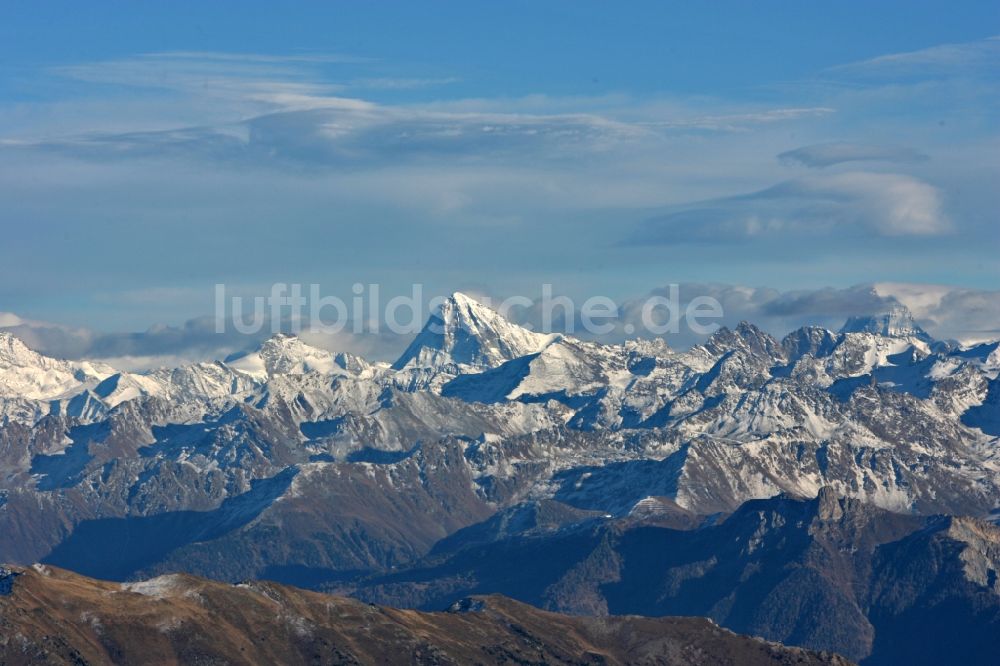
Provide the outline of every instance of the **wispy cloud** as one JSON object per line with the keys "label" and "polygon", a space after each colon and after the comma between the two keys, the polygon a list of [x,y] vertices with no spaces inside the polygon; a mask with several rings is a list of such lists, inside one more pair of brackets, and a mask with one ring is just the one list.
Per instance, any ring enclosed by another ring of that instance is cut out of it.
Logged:
{"label": "wispy cloud", "polygon": [[141,54],[121,59],[84,62],[49,68],[50,73],[63,78],[98,84],[168,89],[212,91],[213,85],[229,89],[236,82],[311,81],[315,86],[322,77],[322,67],[333,65],[356,65],[366,63],[367,59],[350,56],[326,54],[297,54],[285,55],[214,52],[173,51]]}
{"label": "wispy cloud", "polygon": [[986,39],[970,42],[938,45],[923,49],[907,52],[889,54],[866,60],[838,66],[829,70],[831,74],[867,77],[902,77],[931,78],[944,75],[972,75],[991,71],[995,73],[1000,61],[1000,36],[994,36]]}
{"label": "wispy cloud", "polygon": [[458,83],[457,77],[418,77],[356,76],[355,67],[368,61],[339,55],[310,54],[268,55],[203,52],[165,52],[107,61],[80,63],[50,69],[57,77],[106,88],[110,110],[123,91],[152,91],[169,96],[171,105],[211,106],[213,118],[225,119],[196,125],[166,126],[159,116],[148,128],[136,127],[142,119],[131,113],[127,131],[87,130],[69,134],[45,132],[43,139],[7,136],[3,147],[62,153],[75,158],[118,161],[132,158],[213,159],[257,165],[303,164],[312,167],[356,167],[427,158],[479,160],[508,156],[524,161],[558,162],[609,149],[634,150],[636,141],[648,142],[695,132],[743,133],[757,127],[817,119],[835,112],[829,106],[718,105],[666,105],[618,98],[563,100],[542,95],[520,100],[452,100],[418,105],[379,104],[350,93],[380,90],[406,90]]}
{"label": "wispy cloud", "polygon": [[779,154],[778,158],[785,163],[796,163],[810,167],[826,167],[848,162],[871,161],[902,163],[912,163],[927,160],[927,156],[909,147],[848,142],[829,142],[805,146]]}
{"label": "wispy cloud", "polygon": [[553,161],[639,139],[650,132],[642,128],[587,115],[513,116],[494,114],[455,114],[414,111],[402,112],[351,99],[304,99],[318,108],[271,113],[228,126],[196,127],[146,132],[110,133],[77,136],[65,139],[6,145],[13,147],[57,152],[80,158],[117,161],[135,157],[188,158],[239,161],[260,166],[294,164],[333,168],[397,164],[406,160],[437,158],[482,160],[507,156],[521,160],[530,155]]}
{"label": "wispy cloud", "polygon": [[390,107],[355,98],[314,95],[297,85],[270,86],[258,83],[240,88],[245,99],[271,104],[282,109],[231,123],[150,131],[86,133],[63,138],[32,141],[7,140],[4,145],[11,148],[36,149],[62,153],[84,159],[119,160],[135,157],[153,157],[240,160],[260,165],[296,162],[323,167],[351,167],[437,157],[475,160],[507,156],[519,160],[558,162],[581,154],[635,148],[637,142],[662,141],[673,131],[743,132],[758,124],[797,120],[830,113],[829,108],[787,109],[740,114],[684,117],[671,120],[626,122],[595,113],[518,113],[430,110],[417,107]]}
{"label": "wispy cloud", "polygon": [[457,77],[421,78],[392,77],[359,78],[351,82],[350,87],[359,89],[378,90],[408,90],[441,86],[457,83],[461,80]]}
{"label": "wispy cloud", "polygon": [[[454,81],[449,72],[336,56],[173,52],[70,65],[48,71],[34,82],[46,95],[0,105],[0,196],[12,228],[0,268],[0,293],[6,308],[36,315],[53,312],[70,298],[89,298],[91,323],[114,317],[112,304],[92,302],[95,291],[179,284],[210,289],[212,282],[259,279],[261,270],[278,282],[307,274],[329,285],[417,272],[442,282],[475,272],[497,287],[525,280],[571,280],[592,289],[609,280],[625,292],[630,282],[669,270],[671,279],[767,280],[779,286],[799,278],[814,259],[826,261],[826,279],[842,284],[869,279],[873,265],[884,278],[984,282],[994,277],[996,228],[988,217],[998,194],[988,181],[996,130],[988,102],[997,87],[979,67],[976,80],[944,78],[903,86],[891,78],[860,81],[852,75],[820,76],[809,86],[734,92],[730,97],[622,92],[463,97],[482,82]],[[195,312],[152,301],[134,304],[120,325],[159,320],[181,321]],[[903,275],[911,255],[938,257]],[[788,162],[817,167],[789,179]],[[234,255],[234,238],[254,239]],[[837,262],[837,251],[850,251],[854,262]],[[191,275],[178,277],[179,262]],[[619,242],[633,228],[631,243]]]}
{"label": "wispy cloud", "polygon": [[837,112],[834,108],[822,106],[809,107],[766,109],[748,112],[719,115],[696,115],[664,120],[654,120],[642,122],[643,126],[670,130],[681,129],[690,129],[729,132],[747,131],[757,125],[783,122],[824,116]]}

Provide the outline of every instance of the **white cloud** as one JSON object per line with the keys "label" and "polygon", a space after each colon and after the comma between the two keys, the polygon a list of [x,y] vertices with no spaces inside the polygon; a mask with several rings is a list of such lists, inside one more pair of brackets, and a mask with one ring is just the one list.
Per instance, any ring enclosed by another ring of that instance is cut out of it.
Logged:
{"label": "white cloud", "polygon": [[886,297],[894,298],[908,307],[917,319],[930,330],[946,337],[951,337],[968,343],[1000,339],[1000,290],[986,290],[934,285],[886,282],[874,284],[876,292]]}
{"label": "white cloud", "polygon": [[951,229],[951,223],[944,214],[940,192],[934,187],[915,178],[900,174],[861,172],[853,172],[799,181],[802,193],[823,199],[836,200],[844,198],[854,201],[858,206],[859,221],[871,227],[883,235],[935,235],[945,233]]}
{"label": "white cloud", "polygon": [[744,195],[679,206],[642,224],[632,241],[641,243],[704,242],[733,242],[792,235],[820,236],[849,231],[885,236],[926,236],[943,234],[951,230],[952,224],[945,214],[940,191],[932,185],[903,174],[864,172],[846,172],[813,176],[787,181],[766,189]]}

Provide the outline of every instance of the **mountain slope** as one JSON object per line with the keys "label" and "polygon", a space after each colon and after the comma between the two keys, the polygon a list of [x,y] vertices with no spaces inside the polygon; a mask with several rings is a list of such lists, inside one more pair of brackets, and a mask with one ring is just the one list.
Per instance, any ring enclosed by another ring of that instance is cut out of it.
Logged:
{"label": "mountain slope", "polygon": [[0,569],[0,662],[7,664],[154,664],[189,663],[272,664],[340,663],[351,664],[498,664],[521,663],[570,664],[590,663],[707,665],[848,664],[843,658],[786,647],[734,634],[698,618],[579,618],[548,613],[501,597],[469,598],[455,604],[448,612],[424,613],[371,606],[354,600],[317,594],[263,582],[234,586],[178,575],[121,585],[84,578],[52,567]]}
{"label": "mountain slope", "polygon": [[[381,594],[398,603],[450,602],[460,592],[502,590],[523,599],[576,612],[603,613],[617,609],[708,615],[739,629],[864,657],[872,648],[878,625],[858,590],[868,584],[876,555],[861,531],[842,533],[794,508],[823,489],[882,516],[872,524],[923,524],[936,513],[992,520],[1000,506],[1000,459],[997,345],[963,349],[927,339],[900,312],[875,322],[853,322],[844,333],[804,327],[780,340],[746,322],[717,332],[703,344],[679,353],[656,339],[609,345],[533,334],[459,294],[441,306],[438,330],[429,323],[399,369],[317,349],[296,338],[278,336],[239,358],[142,373],[83,374],[52,400],[0,394],[0,561],[43,561],[103,577],[125,580],[180,570],[229,581],[263,577],[317,588],[334,586]],[[25,369],[76,367],[11,346],[17,353],[8,387]],[[667,562],[677,587],[690,595],[648,594]],[[783,509],[767,509],[771,524],[747,508],[783,493]],[[657,554],[649,568],[636,567],[646,550]],[[928,623],[945,608],[926,601]],[[634,587],[626,586],[629,570],[641,572]],[[389,581],[402,571],[416,578]]]}
{"label": "mountain slope", "polygon": [[618,614],[708,616],[726,628],[786,643],[838,652],[866,664],[986,663],[999,647],[1000,598],[996,572],[1000,570],[1000,527],[973,519],[911,516],[891,513],[852,499],[840,498],[828,487],[809,501],[783,497],[748,502],[723,520],[693,521],[662,500],[649,498],[646,511],[618,520],[582,515],[561,524],[526,523],[520,532],[492,521],[463,541],[457,538],[409,569],[359,582],[351,592],[367,600],[425,608],[434,608],[457,595],[500,593],[555,611],[595,615]]}
{"label": "mountain slope", "polygon": [[463,366],[482,369],[496,366],[506,361],[538,352],[556,336],[535,333],[510,322],[498,313],[458,291],[442,303],[430,317],[422,330],[394,364],[392,368],[399,370],[410,367],[451,368]]}
{"label": "mountain slope", "polygon": [[73,362],[49,358],[31,350],[20,340],[9,333],[0,332],[0,398],[18,398],[30,400],[49,400],[62,397],[97,383],[116,372],[106,364],[92,362]]}

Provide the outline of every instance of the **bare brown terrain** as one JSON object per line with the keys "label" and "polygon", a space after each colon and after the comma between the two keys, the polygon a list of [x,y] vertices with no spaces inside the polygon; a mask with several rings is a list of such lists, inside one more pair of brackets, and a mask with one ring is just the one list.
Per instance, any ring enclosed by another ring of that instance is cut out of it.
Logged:
{"label": "bare brown terrain", "polygon": [[105,583],[45,565],[0,569],[0,664],[602,664],[733,664],[847,664],[846,659],[738,635],[701,618],[579,617],[546,612],[501,596],[469,597],[440,613],[400,610],[264,582],[233,585],[182,575],[169,575],[138,583]]}

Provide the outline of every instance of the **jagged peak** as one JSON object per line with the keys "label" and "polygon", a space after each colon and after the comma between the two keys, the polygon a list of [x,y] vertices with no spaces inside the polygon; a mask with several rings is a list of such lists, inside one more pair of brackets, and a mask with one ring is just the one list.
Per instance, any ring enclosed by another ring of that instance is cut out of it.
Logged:
{"label": "jagged peak", "polygon": [[272,350],[285,352],[308,353],[322,353],[327,354],[330,353],[308,344],[297,336],[281,333],[276,333],[261,343],[258,347],[258,351]]}
{"label": "jagged peak", "polygon": [[19,338],[8,332],[0,332],[0,361],[15,364],[21,364],[25,361],[39,358],[41,355],[31,349]]}
{"label": "jagged peak", "polygon": [[744,320],[739,323],[735,331],[750,347],[753,352],[773,357],[778,357],[782,356],[782,351],[780,343],[775,337],[751,323]]}
{"label": "jagged peak", "polygon": [[2,332],[0,336],[0,386],[0,396],[13,396],[30,399],[49,399],[60,397],[94,384],[117,372],[114,368],[103,363],[86,361],[70,361],[53,358],[30,349],[22,340],[8,332]]}
{"label": "jagged peak", "polygon": [[725,352],[732,348],[739,336],[738,336],[729,328],[725,326],[721,326],[716,331],[711,334],[701,346],[716,354]]}
{"label": "jagged peak", "polygon": [[762,331],[762,330],[752,323],[746,320],[741,320],[737,325],[735,331],[743,336],[752,335],[768,335]]}
{"label": "jagged peak", "polygon": [[803,326],[787,334],[781,341],[781,345],[787,355],[791,360],[795,360],[806,354],[819,357],[829,354],[836,346],[839,339],[838,334],[828,329],[818,326]]}
{"label": "jagged peak", "polygon": [[776,359],[783,358],[784,354],[780,344],[777,339],[748,321],[741,321],[735,328],[721,327],[707,339],[703,346],[712,356],[719,356],[738,349],[742,349],[756,355]]}
{"label": "jagged peak", "polygon": [[310,372],[317,372],[325,374],[332,374],[341,372],[345,369],[332,352],[310,345],[297,336],[277,333],[260,344],[256,350],[228,357],[225,362],[229,367],[249,375],[262,378],[279,374],[304,374]]}
{"label": "jagged peak", "polygon": [[38,352],[32,349],[18,337],[8,332],[0,332],[0,367],[15,368],[36,368],[55,369],[88,377],[106,377],[117,372],[114,368],[97,360],[86,360],[72,361],[54,357]]}

